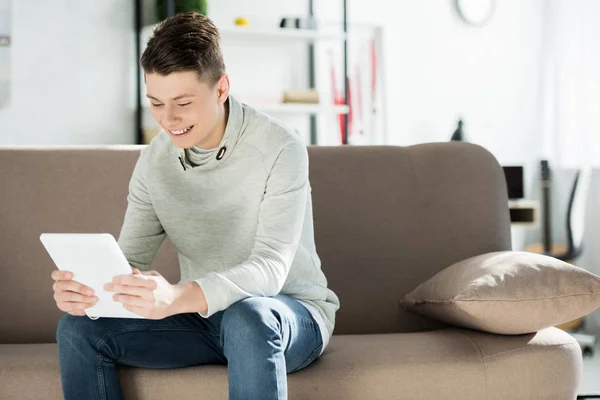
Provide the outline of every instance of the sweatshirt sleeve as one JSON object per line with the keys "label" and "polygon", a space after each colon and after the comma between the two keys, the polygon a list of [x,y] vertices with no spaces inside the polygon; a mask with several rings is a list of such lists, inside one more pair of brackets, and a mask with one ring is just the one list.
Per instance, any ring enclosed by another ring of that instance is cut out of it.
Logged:
{"label": "sweatshirt sleeve", "polygon": [[166,235],[151,202],[146,184],[147,156],[145,152],[147,148],[142,151],[134,169],[129,185],[129,192],[127,198],[128,203],[123,223],[119,237],[118,243],[130,265],[144,271],[149,270],[155,255]]}
{"label": "sweatshirt sleeve", "polygon": [[308,153],[305,145],[299,141],[290,143],[283,147],[268,174],[264,197],[260,206],[254,246],[247,260],[223,272],[211,272],[202,278],[195,280],[203,290],[208,306],[208,312],[199,314],[205,318],[227,308],[232,304],[245,298],[261,296],[266,297],[277,295],[281,290],[287,277],[298,247],[303,226],[309,187],[308,180]]}

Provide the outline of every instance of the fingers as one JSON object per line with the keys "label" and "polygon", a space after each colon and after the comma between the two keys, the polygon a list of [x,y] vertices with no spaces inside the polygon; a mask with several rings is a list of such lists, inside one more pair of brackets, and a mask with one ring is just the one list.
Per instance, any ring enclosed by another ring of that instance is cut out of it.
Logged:
{"label": "fingers", "polygon": [[60,281],[56,281],[53,285],[54,291],[70,291],[90,296],[94,294],[94,290],[78,282],[72,280],[68,280],[64,281],[62,280]]}
{"label": "fingers", "polygon": [[56,281],[67,280],[69,280],[73,278],[73,274],[71,272],[67,271],[54,270],[51,275],[52,279]]}
{"label": "fingers", "polygon": [[84,309],[92,307],[97,303],[98,299],[94,294],[93,289],[73,280],[73,273],[66,271],[54,270],[51,275],[52,279],[56,282],[53,283],[54,297],[58,308],[62,311],[74,316],[86,316]]}
{"label": "fingers", "polygon": [[124,285],[143,287],[153,290],[157,288],[157,285],[155,281],[151,279],[147,279],[144,275],[139,275],[121,275],[113,277],[113,283]]}
{"label": "fingers", "polygon": [[153,301],[154,297],[152,292],[149,288],[145,287],[125,285],[116,284],[112,283],[107,283],[104,287],[105,291],[113,292],[135,296],[138,296],[144,299],[149,301]]}
{"label": "fingers", "polygon": [[96,303],[98,299],[96,296],[86,296],[75,292],[69,291],[58,291],[54,293],[54,298],[57,303],[64,303],[68,302],[79,303],[83,303],[88,305],[92,304],[92,305]]}
{"label": "fingers", "polygon": [[123,303],[124,305],[132,307],[149,308],[153,307],[153,302],[149,301],[137,296],[126,295],[120,294],[113,295],[113,300]]}
{"label": "fingers", "polygon": [[94,304],[89,303],[73,302],[57,302],[57,305],[60,310],[69,313],[82,313],[77,315],[85,315],[85,314],[84,310],[93,306]]}
{"label": "fingers", "polygon": [[157,271],[152,270],[148,271],[140,272],[141,275],[146,276],[162,276]]}
{"label": "fingers", "polygon": [[73,315],[85,315],[84,309],[94,306],[98,300],[92,289],[78,282],[72,280],[73,274],[68,271],[56,270],[52,272],[52,278],[55,282],[53,283],[54,297],[58,308],[63,311]]}
{"label": "fingers", "polygon": [[67,271],[54,270],[51,275],[52,279],[55,281],[53,285],[53,291],[72,291],[90,296],[94,294],[94,290],[78,282],[72,280],[74,275],[71,272]]}

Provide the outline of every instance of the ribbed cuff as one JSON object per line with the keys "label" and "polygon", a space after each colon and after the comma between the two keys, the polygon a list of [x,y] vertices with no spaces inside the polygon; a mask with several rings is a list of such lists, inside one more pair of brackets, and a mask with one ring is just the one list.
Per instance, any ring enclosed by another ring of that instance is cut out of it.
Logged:
{"label": "ribbed cuff", "polygon": [[224,310],[228,306],[227,297],[223,290],[218,290],[219,286],[218,284],[212,276],[207,276],[194,281],[201,287],[205,297],[207,305],[207,310],[205,313],[199,312],[202,317],[207,318],[219,311]]}

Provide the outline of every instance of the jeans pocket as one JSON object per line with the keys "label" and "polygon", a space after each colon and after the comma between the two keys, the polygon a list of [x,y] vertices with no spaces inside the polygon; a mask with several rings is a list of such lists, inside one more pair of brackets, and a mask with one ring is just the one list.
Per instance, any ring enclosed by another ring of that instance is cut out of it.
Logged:
{"label": "jeans pocket", "polygon": [[315,350],[313,350],[306,360],[297,367],[294,369],[288,372],[289,373],[293,373],[300,370],[305,368],[313,362],[320,354],[320,353],[323,346],[321,343]]}

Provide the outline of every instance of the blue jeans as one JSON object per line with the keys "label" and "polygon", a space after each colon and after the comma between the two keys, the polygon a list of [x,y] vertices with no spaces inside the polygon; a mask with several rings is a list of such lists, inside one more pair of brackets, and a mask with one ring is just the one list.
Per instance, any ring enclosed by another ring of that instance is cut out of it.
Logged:
{"label": "blue jeans", "polygon": [[195,313],[179,314],[160,320],[105,318],[92,320],[85,316],[64,315],[58,323],[56,339],[58,344],[61,379],[65,400],[93,399],[102,400],[123,399],[116,364],[145,368],[172,368],[212,364],[228,365],[229,399],[283,400],[287,398],[287,374],[306,367],[317,358],[321,351],[323,343],[318,325],[304,306],[297,301],[285,295],[280,295],[273,297],[258,297],[248,298],[233,304],[227,309],[206,319]]}

